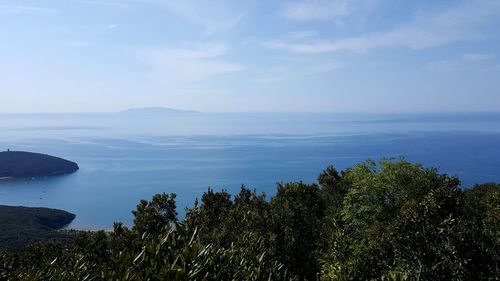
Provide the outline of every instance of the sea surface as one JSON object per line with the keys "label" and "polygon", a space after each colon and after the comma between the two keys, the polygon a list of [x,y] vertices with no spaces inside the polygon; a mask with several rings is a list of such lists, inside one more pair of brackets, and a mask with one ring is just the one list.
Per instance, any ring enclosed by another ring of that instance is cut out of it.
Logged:
{"label": "sea surface", "polygon": [[465,189],[475,183],[500,182],[500,113],[367,114],[249,113],[194,113],[135,115],[102,113],[96,114],[0,114],[0,150],[22,150],[49,154],[77,162],[81,169],[74,174],[56,177],[12,180],[0,180],[0,204],[50,207],[69,211],[78,215],[70,227],[110,229],[116,220],[131,225],[133,218],[131,212],[141,199],[148,199],[156,193],[176,193],[179,216],[210,186],[216,190],[226,189],[234,194],[238,192],[242,184],[271,196],[275,193],[276,183],[290,181],[316,182],[318,174],[330,164],[340,170],[369,159],[379,160],[384,157],[404,157],[408,160],[439,168],[441,172],[459,176]]}

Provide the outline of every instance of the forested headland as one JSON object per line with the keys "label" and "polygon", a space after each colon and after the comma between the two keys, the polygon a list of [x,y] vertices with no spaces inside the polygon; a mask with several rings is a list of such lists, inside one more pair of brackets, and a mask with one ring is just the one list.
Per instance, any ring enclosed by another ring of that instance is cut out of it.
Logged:
{"label": "forested headland", "polygon": [[187,209],[185,218],[179,220],[175,194],[157,194],[150,201],[141,200],[134,212],[134,224],[130,228],[116,222],[112,232],[82,232],[71,242],[48,242],[34,244],[18,252],[4,251],[0,256],[0,279],[15,280],[498,280],[500,275],[500,184],[484,184],[463,188],[458,178],[441,173],[436,169],[408,162],[403,159],[387,159],[379,162],[367,161],[340,172],[329,166],[319,175],[317,185],[300,182],[278,183],[276,194],[270,198],[243,186],[240,192],[234,196],[225,191],[215,191],[209,188],[191,208]]}
{"label": "forested headland", "polygon": [[76,163],[60,158],[44,154],[19,151],[9,151],[0,152],[0,178],[25,178],[61,175],[73,173],[79,169],[78,165]]}
{"label": "forested headland", "polygon": [[71,241],[71,237],[68,233],[64,233],[56,231],[72,222],[75,217],[74,214],[61,210],[46,208],[35,208],[16,206],[6,206],[0,205],[0,248],[12,250],[19,250],[30,244],[37,242],[41,242],[50,240],[63,241]]}

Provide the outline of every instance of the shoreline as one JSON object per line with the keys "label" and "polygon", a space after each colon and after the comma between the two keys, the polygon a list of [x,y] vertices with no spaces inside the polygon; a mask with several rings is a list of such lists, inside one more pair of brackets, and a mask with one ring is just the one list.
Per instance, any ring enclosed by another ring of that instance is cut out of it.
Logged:
{"label": "shoreline", "polygon": [[103,231],[109,233],[109,232],[113,232],[113,229],[105,228],[84,227],[83,227],[65,227],[58,230],[59,231],[77,231],[94,232]]}

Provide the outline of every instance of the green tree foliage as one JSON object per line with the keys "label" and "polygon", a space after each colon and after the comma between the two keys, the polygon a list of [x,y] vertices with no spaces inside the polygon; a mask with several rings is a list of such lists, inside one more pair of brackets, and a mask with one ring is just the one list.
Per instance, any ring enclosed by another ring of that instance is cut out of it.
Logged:
{"label": "green tree foliage", "polygon": [[266,254],[283,264],[292,273],[303,279],[314,280],[320,268],[315,255],[318,249],[321,223],[325,210],[324,200],[320,188],[316,185],[308,185],[300,182],[294,183],[278,184],[277,193],[268,203],[265,199],[265,195],[256,193],[243,186],[239,194],[232,200],[230,195],[226,191],[214,192],[211,188],[202,197],[201,204],[188,211],[187,220],[188,224],[198,226],[201,233],[201,238],[204,243],[214,243],[221,247],[228,247],[232,245],[248,249],[255,257],[258,253],[255,249],[266,248]]}
{"label": "green tree foliage", "polygon": [[4,253],[0,259],[0,279],[15,280],[293,280],[286,267],[270,257],[264,244],[246,240],[254,239],[247,235],[242,236],[242,244],[252,242],[253,247],[242,247],[232,244],[227,247],[219,247],[212,243],[202,243],[198,229],[176,219],[175,195],[160,194],[154,196],[150,202],[142,200],[133,213],[135,215],[134,226],[131,230],[118,223],[114,225],[114,231],[110,233],[100,232],[83,232],[68,246],[56,243],[36,244],[19,253]]}
{"label": "green tree foliage", "polygon": [[231,232],[227,223],[229,215],[233,208],[234,204],[231,199],[231,195],[227,191],[223,190],[220,192],[215,192],[210,188],[202,195],[202,202],[199,207],[196,201],[194,208],[187,211],[187,218],[186,220],[188,224],[199,227],[201,239],[206,243],[213,243],[219,246],[229,246],[231,243],[233,233]]}
{"label": "green tree foliage", "polygon": [[147,200],[141,200],[140,204],[137,206],[137,210],[132,212],[135,217],[133,230],[137,233],[147,233],[153,235],[158,235],[164,233],[170,229],[173,223],[177,221],[177,214],[175,202],[175,194],[168,195],[164,193],[155,195],[149,203]]}
{"label": "green tree foliage", "polygon": [[[371,160],[344,171],[343,179],[351,184],[343,199],[343,205],[340,211],[340,222],[331,237],[329,250],[324,251],[325,267],[330,275],[336,269],[348,269],[352,276],[348,280],[366,280],[388,278],[399,272],[414,280],[474,280],[479,274],[486,279],[499,276],[494,266],[482,269],[480,263],[492,263],[482,260],[479,264],[476,259],[493,258],[493,254],[487,252],[492,250],[489,245],[478,251],[475,239],[483,243],[488,239],[478,236],[477,230],[480,226],[473,227],[465,214],[464,192],[459,188],[459,179],[441,174],[435,169],[430,169],[401,159],[397,161],[382,160],[378,166]],[[338,280],[332,277],[328,280]]]}
{"label": "green tree foliage", "polygon": [[275,197],[271,199],[271,227],[274,235],[277,258],[290,268],[296,274],[302,279],[314,280],[316,274],[320,269],[316,256],[315,256],[318,246],[321,224],[322,219],[325,213],[325,204],[321,195],[320,188],[316,185],[308,185],[301,182],[295,183],[278,184],[278,191]]}
{"label": "green tree foliage", "polygon": [[[496,280],[500,279],[500,189],[500,185],[496,184],[484,184],[482,185],[475,185],[473,188],[464,190],[465,205],[465,209],[467,221],[466,230],[469,234],[468,240],[468,246],[465,250],[470,252],[474,257],[471,262],[471,266],[475,267],[475,271],[477,278],[486,279],[496,275]],[[485,272],[491,274],[482,274]]]}
{"label": "green tree foliage", "polygon": [[0,252],[0,280],[318,280],[499,280],[500,206],[500,185],[494,184],[477,185],[469,189],[462,189],[457,178],[441,174],[435,169],[408,162],[403,159],[384,159],[378,163],[370,160],[340,172],[329,166],[318,177],[319,185],[296,182],[278,184],[276,194],[267,201],[266,196],[244,186],[234,197],[224,190],[217,192],[209,188],[195,204],[193,208],[187,209],[185,219],[178,220],[174,194],[157,194],[150,201],[142,200],[133,213],[135,217],[134,224],[130,229],[120,223],[115,223],[112,232],[81,232],[68,244],[49,242],[31,245],[22,252]]}

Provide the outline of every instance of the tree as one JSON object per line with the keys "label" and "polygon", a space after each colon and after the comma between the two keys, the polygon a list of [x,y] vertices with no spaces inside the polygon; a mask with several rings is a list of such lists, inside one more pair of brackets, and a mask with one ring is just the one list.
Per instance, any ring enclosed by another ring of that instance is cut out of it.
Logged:
{"label": "tree", "polygon": [[468,222],[467,229],[470,233],[467,240],[470,245],[468,249],[474,257],[471,261],[471,266],[475,275],[479,279],[488,280],[494,280],[500,276],[500,184],[490,183],[488,184],[476,185],[470,189],[464,190],[464,207]]}
{"label": "tree", "polygon": [[322,218],[325,216],[325,204],[318,186],[314,184],[308,185],[301,182],[278,184],[276,196],[271,199],[271,226],[274,239],[275,254],[278,260],[282,262],[288,268],[301,279],[314,280],[320,269],[316,256],[319,244],[319,238]]}
{"label": "tree", "polygon": [[176,195],[172,193],[170,195],[163,193],[154,195],[151,201],[141,200],[136,210],[132,212],[135,217],[134,220],[134,225],[132,229],[134,232],[140,235],[147,233],[151,235],[158,235],[166,232],[171,229],[173,223],[177,222],[177,214],[175,201]]}
{"label": "tree", "polygon": [[326,264],[348,269],[355,274],[355,279],[370,279],[379,278],[391,272],[406,272],[413,278],[442,280],[466,278],[468,270],[466,264],[469,258],[464,242],[462,203],[462,195],[457,178],[439,174],[437,170],[426,168],[421,165],[409,163],[403,159],[396,160],[384,159],[377,165],[371,160],[344,171],[343,179],[352,184],[344,198],[341,213],[341,226],[332,236],[330,252],[325,253]]}

